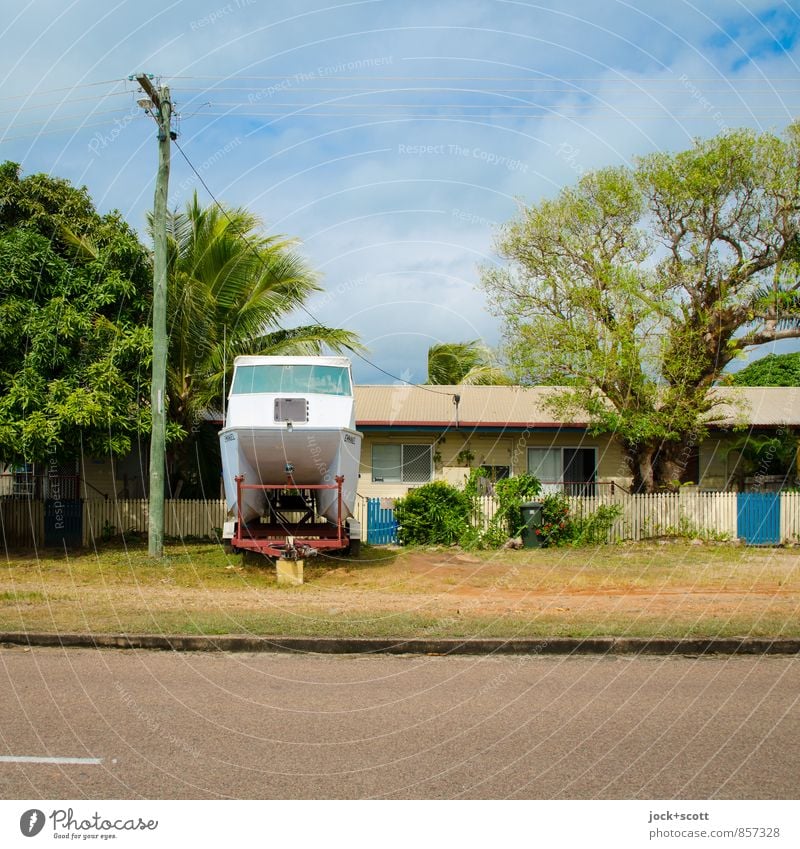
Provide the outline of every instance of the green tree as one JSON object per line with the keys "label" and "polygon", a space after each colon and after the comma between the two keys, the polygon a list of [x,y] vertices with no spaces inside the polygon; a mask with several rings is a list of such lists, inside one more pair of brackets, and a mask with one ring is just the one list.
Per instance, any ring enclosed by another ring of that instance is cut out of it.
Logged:
{"label": "green tree", "polygon": [[507,352],[521,382],[564,385],[555,402],[562,412],[579,411],[588,417],[594,432],[613,432],[623,445],[637,491],[650,491],[680,479],[691,447],[703,438],[718,406],[712,387],[728,363],[747,349],[800,335],[798,281],[795,247],[799,229],[800,125],[792,124],[782,138],[740,130],[696,143],[691,149],[677,154],[657,153],[639,159],[633,168],[609,168],[588,174],[554,198],[526,208],[499,234],[498,249],[508,266],[484,269],[483,282],[495,311],[505,319]]}
{"label": "green tree", "polygon": [[800,353],[790,353],[780,355],[770,354],[753,362],[739,371],[731,375],[730,384],[740,386],[771,386],[800,387]]}
{"label": "green tree", "polygon": [[0,166],[0,406],[0,458],[7,462],[32,462],[75,457],[82,451],[88,454],[128,453],[133,439],[149,429],[149,412],[141,398],[146,395],[151,341],[147,320],[151,291],[151,275],[148,254],[118,213],[98,214],[85,188],[76,188],[67,181],[41,174],[21,178],[19,165],[7,161]]}
{"label": "green tree", "polygon": [[190,496],[219,486],[216,435],[203,423],[209,411],[221,409],[224,386],[230,387],[234,357],[244,355],[316,354],[328,349],[337,352],[361,348],[353,332],[314,324],[285,329],[281,327],[287,316],[320,289],[315,275],[295,250],[294,240],[262,234],[262,221],[243,208],[221,210],[217,205],[201,208],[196,195],[183,210],[172,213],[168,219],[169,260],[168,277],[168,320],[169,342],[167,383],[171,440],[170,450],[174,468],[171,491]]}
{"label": "green tree", "polygon": [[497,365],[490,349],[479,340],[463,342],[435,344],[428,349],[428,372],[427,383],[437,385],[483,385],[510,384],[513,380]]}

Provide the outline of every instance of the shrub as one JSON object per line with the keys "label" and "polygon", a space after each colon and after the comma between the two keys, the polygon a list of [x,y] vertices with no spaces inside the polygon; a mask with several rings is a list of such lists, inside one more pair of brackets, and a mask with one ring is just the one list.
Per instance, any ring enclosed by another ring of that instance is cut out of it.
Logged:
{"label": "shrub", "polygon": [[576,531],[575,536],[571,543],[573,545],[597,545],[606,543],[608,539],[608,534],[614,523],[623,510],[619,504],[613,505],[600,505],[593,514],[574,521]]}
{"label": "shrub", "polygon": [[[466,549],[491,549],[498,548],[510,538],[519,535],[523,526],[520,505],[538,495],[541,490],[540,482],[534,476],[526,474],[511,478],[501,479],[492,485],[486,479],[482,469],[474,469],[467,480],[464,491],[472,505],[472,517],[478,526],[470,526],[461,537],[460,544]],[[487,490],[495,496],[496,508],[491,520],[485,528],[480,508],[480,496],[487,494]]]}
{"label": "shrub", "polygon": [[537,536],[539,535],[544,546],[555,547],[568,543],[574,537],[574,522],[570,515],[569,501],[562,493],[547,494],[542,501],[542,522],[540,527],[536,529]]}
{"label": "shrub", "polygon": [[520,534],[524,525],[521,512],[521,504],[539,495],[541,491],[541,484],[537,478],[528,474],[523,474],[515,477],[505,478],[495,482],[495,494],[499,504],[493,520],[497,525],[507,531],[509,536],[514,537]]}
{"label": "shrub", "polygon": [[433,481],[410,492],[395,504],[395,516],[398,523],[398,537],[401,544],[443,544],[448,545],[459,541],[468,529],[472,502],[466,493],[443,481]]}
{"label": "shrub", "polygon": [[551,547],[566,545],[578,546],[604,544],[607,540],[609,530],[621,512],[620,505],[600,505],[594,513],[583,517],[572,517],[568,498],[562,494],[549,494],[543,499],[542,524],[536,533],[541,537],[543,545]]}

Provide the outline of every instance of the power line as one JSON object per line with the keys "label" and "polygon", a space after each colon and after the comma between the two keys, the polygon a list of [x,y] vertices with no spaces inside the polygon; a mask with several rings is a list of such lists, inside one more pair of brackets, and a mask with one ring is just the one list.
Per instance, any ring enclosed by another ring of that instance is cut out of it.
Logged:
{"label": "power line", "polygon": [[[38,91],[17,95],[11,95],[0,97],[0,102],[9,100],[24,99],[57,93],[67,91],[72,91],[77,90],[77,86],[69,86]],[[80,88],[88,88],[102,85],[106,85],[114,83],[125,82],[124,78],[101,81],[93,83],[81,84]]]}
{"label": "power line", "polygon": [[0,111],[0,114],[17,114],[22,111],[26,111],[39,109],[61,107],[75,103],[90,101],[102,101],[110,97],[122,95],[129,95],[133,92],[127,91],[118,91],[84,97],[67,99],[56,102],[37,104],[33,103],[11,109]]}
{"label": "power line", "polygon": [[[272,108],[328,108],[332,107],[338,109],[397,109],[401,108],[412,109],[505,109],[509,110],[536,109],[547,111],[556,111],[559,107],[530,102],[516,103],[380,103],[344,102],[336,100],[330,100],[313,103],[291,102],[276,102],[263,105]],[[250,103],[221,101],[217,102],[212,102],[212,106],[219,107],[231,107],[250,106]],[[618,107],[608,104],[599,102],[586,105],[583,109],[607,109],[618,111]],[[662,111],[667,105],[656,104],[639,107]]]}
{"label": "power line", "polygon": [[[132,114],[126,109],[118,109],[120,108],[93,112],[91,114],[92,117],[103,115],[118,114]],[[51,116],[46,119],[48,123],[52,121],[79,120],[82,116],[78,114],[71,114],[63,116]],[[42,121],[33,121],[35,122],[15,123],[5,129],[12,129],[12,128],[41,125]]]}
{"label": "power line", "polygon": [[[273,75],[170,75],[164,75],[164,79],[213,80],[229,81],[234,79],[263,80],[303,79],[307,77],[311,80],[326,76],[335,76],[336,80],[357,81],[369,80],[392,81],[452,81],[521,82],[529,83],[544,82],[586,82],[634,84],[668,82],[674,84],[675,79],[664,77],[649,78],[641,77],[625,79],[602,77],[555,77],[551,76],[533,77],[513,77],[505,76],[495,77],[458,75],[452,76],[425,76],[407,75],[385,76],[344,75],[335,73],[335,65],[330,68],[322,68],[328,73],[322,74],[317,71],[288,73]],[[790,82],[797,83],[797,77],[771,77],[766,80],[762,77],[740,78],[719,76],[715,77],[687,77],[687,81],[692,83],[709,82],[737,84],[751,82],[770,84],[777,82]]]}
{"label": "power line", "polygon": [[[390,93],[411,91],[426,92],[455,91],[469,93],[567,93],[574,94],[585,90],[576,86],[557,88],[493,88],[489,89],[467,88],[459,88],[447,86],[425,86],[419,87],[405,86],[393,88],[383,88],[351,86],[308,86],[301,80],[280,90],[297,89],[316,92]],[[190,86],[177,89],[182,92],[233,91],[247,92],[251,91],[262,92],[269,89],[262,86],[211,86],[195,87]],[[746,94],[769,93],[797,93],[800,88],[786,88],[776,89],[773,85],[764,83],[761,89],[747,89]],[[657,87],[655,93],[681,93],[686,91],[685,85],[676,85],[670,79],[671,88]],[[726,94],[738,94],[729,87],[715,89],[704,88],[703,93]],[[798,80],[794,79],[790,81],[796,84]],[[283,78],[288,82],[291,78]],[[642,94],[650,93],[643,90]]]}
{"label": "power line", "polygon": [[17,136],[4,136],[0,133],[0,140],[5,142],[36,139],[42,136],[62,133],[75,132],[84,129],[99,127],[109,127],[108,121],[96,122],[98,123],[84,124],[72,127],[63,127],[55,129],[41,130],[43,131]]}
{"label": "power line", "polygon": [[[218,200],[199,172],[183,150],[179,143],[175,141],[175,146],[190,168],[194,173],[214,203],[226,218],[236,233],[247,245],[262,266],[266,267],[263,259],[245,233],[240,230],[225,208]],[[436,390],[427,385],[411,382],[382,368],[358,351],[351,351],[354,355],[386,376],[410,386],[422,389],[431,393],[453,398],[460,397],[453,393]],[[320,327],[324,327],[323,322],[309,310],[303,303],[299,302],[298,306]],[[278,325],[279,329],[283,329]]]}
{"label": "power line", "polygon": [[[682,114],[678,113],[666,114],[660,113],[640,114],[618,113],[610,111],[602,113],[590,110],[578,113],[568,113],[555,110],[521,114],[473,113],[462,115],[456,113],[437,115],[429,114],[401,113],[393,114],[385,112],[321,112],[302,110],[288,114],[284,112],[270,112],[247,113],[230,111],[219,113],[203,111],[185,118],[212,117],[265,118],[282,118],[287,120],[296,118],[381,119],[407,119],[419,121],[454,120],[458,118],[470,119],[503,120],[526,120],[538,118],[558,118],[566,120],[576,120],[588,118],[627,120],[627,121],[648,120],[665,120],[678,121],[711,120],[712,116],[707,113]],[[764,120],[785,118],[792,110],[788,105],[785,109],[767,113],[751,110],[743,110],[739,113],[721,112],[719,117],[731,120],[742,118],[753,118]]]}

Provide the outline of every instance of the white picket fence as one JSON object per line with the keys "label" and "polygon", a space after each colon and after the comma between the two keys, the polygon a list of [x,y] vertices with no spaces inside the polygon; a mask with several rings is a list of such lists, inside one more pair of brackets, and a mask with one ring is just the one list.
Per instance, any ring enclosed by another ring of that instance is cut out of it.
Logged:
{"label": "white picket fence", "polygon": [[[686,490],[670,493],[630,495],[618,490],[613,494],[605,494],[592,497],[568,497],[571,513],[579,518],[591,515],[602,505],[619,505],[620,513],[609,531],[609,542],[634,541],[657,537],[698,535],[714,539],[734,539],[738,536],[737,519],[737,493],[721,492],[702,492]],[[781,493],[781,539],[783,543],[800,541],[800,492]],[[480,513],[484,526],[488,525],[497,508],[497,501],[491,496],[485,496],[479,501]]]}
{"label": "white picket fence", "polygon": [[[595,512],[600,505],[619,504],[621,512],[609,532],[609,541],[638,540],[662,536],[697,534],[711,538],[737,538],[737,493],[684,491],[674,493],[643,495],[628,495],[619,491],[594,497],[576,497],[568,499],[574,515],[586,516]],[[91,499],[83,503],[82,543],[90,547],[94,542],[122,535],[147,534],[148,502],[144,500]],[[226,517],[225,500],[200,501],[167,500],[165,504],[165,535],[170,538],[216,539]],[[0,499],[0,541],[8,548],[21,548],[43,544],[44,513],[41,501]],[[800,542],[800,492],[781,493],[781,541]],[[497,502],[492,496],[480,498],[480,521],[486,526],[497,509]],[[367,539],[367,517],[362,498],[357,500],[356,518],[362,523],[362,539]]]}
{"label": "white picket fence", "polygon": [[[148,501],[144,499],[132,500],[93,500],[84,501],[83,518],[83,541],[86,546],[99,539],[133,533],[146,533],[148,528]],[[191,500],[165,500],[165,536],[169,538],[216,538],[221,531],[226,515],[226,506],[223,499],[207,501]]]}

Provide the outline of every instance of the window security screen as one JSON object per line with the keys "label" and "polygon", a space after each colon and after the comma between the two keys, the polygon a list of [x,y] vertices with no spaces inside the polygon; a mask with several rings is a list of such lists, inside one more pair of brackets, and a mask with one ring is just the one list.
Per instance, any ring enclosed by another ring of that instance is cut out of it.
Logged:
{"label": "window security screen", "polygon": [[432,449],[431,445],[400,445],[379,444],[373,445],[372,454],[372,481],[379,482],[425,483],[431,481],[431,469]]}

